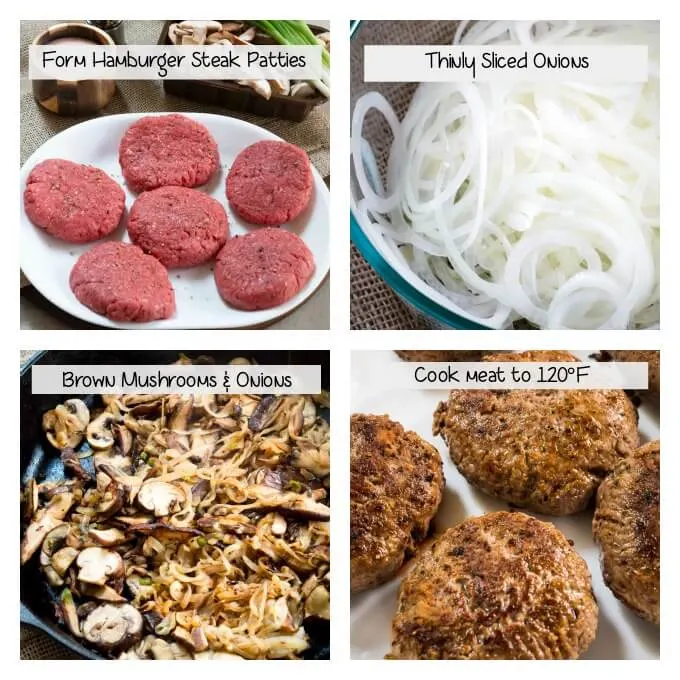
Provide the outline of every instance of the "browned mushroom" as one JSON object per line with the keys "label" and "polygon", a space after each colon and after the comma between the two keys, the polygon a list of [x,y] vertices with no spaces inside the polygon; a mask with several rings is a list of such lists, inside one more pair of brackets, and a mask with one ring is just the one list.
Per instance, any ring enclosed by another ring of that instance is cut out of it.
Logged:
{"label": "browned mushroom", "polygon": [[76,608],[71,591],[67,588],[64,588],[60,594],[60,608],[65,623],[72,634],[77,637],[82,637],[78,616]]}
{"label": "browned mushroom", "polygon": [[74,448],[78,446],[83,439],[90,417],[89,409],[81,399],[69,399],[52,410],[45,413],[42,422],[48,441],[57,449]]}
{"label": "browned mushroom", "polygon": [[21,563],[25,564],[41,545],[44,539],[50,531],[63,523],[62,521],[69,510],[73,502],[73,494],[70,492],[65,492],[55,496],[48,504],[42,513],[39,512],[36,518],[28,527],[23,538],[21,546]]}
{"label": "browned mushroom", "polygon": [[178,511],[186,501],[186,497],[184,491],[176,485],[158,480],[152,479],[143,484],[139,490],[138,501],[141,507],[150,512],[154,513],[156,517],[162,517]]}
{"label": "browned mushroom", "polygon": [[89,529],[88,536],[92,538],[102,546],[109,547],[117,546],[125,543],[129,540],[124,532],[115,528],[108,528],[106,529]]}
{"label": "browned mushroom", "polygon": [[129,604],[116,605],[112,604],[105,604],[98,607],[87,616],[82,625],[82,631],[86,640],[96,646],[109,651],[120,651],[128,648],[137,642],[141,638],[143,627],[143,620],[139,611]]}
{"label": "browned mushroom", "polygon": [[101,586],[105,584],[108,579],[122,575],[124,572],[123,560],[119,554],[113,551],[98,547],[92,547],[84,550],[79,554],[76,563],[80,570],[78,574],[78,579],[83,582]]}
{"label": "browned mushroom", "polygon": [[114,445],[115,441],[112,428],[116,421],[114,414],[106,410],[90,422],[87,428],[86,434],[88,442],[92,448],[97,450],[108,449]]}

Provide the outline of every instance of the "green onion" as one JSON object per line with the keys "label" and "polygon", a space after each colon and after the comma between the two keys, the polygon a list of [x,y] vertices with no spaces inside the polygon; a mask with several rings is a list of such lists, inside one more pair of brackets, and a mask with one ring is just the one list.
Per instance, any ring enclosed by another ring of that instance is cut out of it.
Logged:
{"label": "green onion", "polygon": [[151,577],[142,577],[138,579],[139,584],[144,586],[148,586],[152,585],[152,581]]}
{"label": "green onion", "polygon": [[204,536],[200,536],[195,540],[197,540],[197,544],[200,546],[204,546],[207,542],[206,538]]}

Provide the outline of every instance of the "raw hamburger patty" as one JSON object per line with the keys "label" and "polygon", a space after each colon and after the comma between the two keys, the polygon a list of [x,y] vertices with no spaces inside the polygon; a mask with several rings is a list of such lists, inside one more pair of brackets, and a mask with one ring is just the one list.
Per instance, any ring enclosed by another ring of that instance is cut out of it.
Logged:
{"label": "raw hamburger patty", "polygon": [[[602,481],[615,467],[618,462],[638,446],[637,412],[623,390],[455,390],[450,392],[448,401],[440,403],[434,414],[433,428],[448,444],[451,457],[460,472],[470,483],[489,495],[502,499],[515,506],[550,515],[568,515],[582,511],[588,504]],[[547,351],[512,354],[486,355],[484,361],[576,361],[568,352]]]}
{"label": "raw hamburger patty", "polygon": [[355,592],[373,587],[389,579],[415,551],[416,547],[427,535],[431,521],[441,501],[444,481],[442,461],[436,448],[413,432],[404,430],[403,426],[385,416],[354,414],[351,418],[350,443],[351,496],[350,517],[351,590]]}
{"label": "raw hamburger patty", "polygon": [[141,194],[134,203],[128,219],[128,230],[131,240],[145,251],[155,257],[168,268],[195,266],[213,258],[224,244],[228,235],[228,222],[226,214],[220,203],[201,191],[182,187],[162,187]]}
{"label": "raw hamburger patty", "polygon": [[219,155],[216,143],[206,127],[178,113],[160,116],[147,116],[138,120],[125,132],[119,148],[119,161],[128,186],[135,192],[147,191],[163,186],[176,186],[193,187],[205,184],[217,171],[219,164]]}
{"label": "raw hamburger patty", "polygon": [[445,532],[418,559],[400,587],[398,610],[393,623],[393,643],[390,657],[404,659],[574,659],[586,650],[594,639],[597,627],[598,607],[592,591],[590,572],[585,562],[556,527],[519,512],[497,512],[467,520]]}
{"label": "raw hamburger patty", "polygon": [[298,293],[311,277],[315,267],[312,253],[301,239],[293,233],[278,228],[266,228],[241,236],[236,236],[228,240],[218,255],[214,273],[217,287],[224,301],[237,308],[247,310],[267,309],[283,304]]}
{"label": "raw hamburger patty", "polygon": [[637,614],[648,621],[659,624],[660,613],[660,443],[656,441],[641,446],[632,456],[625,459],[601,485],[597,495],[597,506],[593,523],[593,534],[601,549],[601,562],[604,580],[616,596]]}
{"label": "raw hamburger patty", "polygon": [[413,362],[471,362],[480,361],[486,354],[495,354],[498,350],[471,350],[467,351],[463,350],[395,350],[396,354],[403,360]]}
{"label": "raw hamburger patty", "polygon": [[279,141],[261,141],[247,147],[236,158],[229,172],[226,183],[226,195],[233,209],[242,219],[254,224],[266,226],[275,226],[289,222],[299,215],[307,206],[312,195],[313,179],[309,158],[303,150],[293,145]]}
{"label": "raw hamburger patty", "polygon": [[106,242],[93,247],[78,259],[70,274],[70,287],[79,301],[94,311],[115,321],[128,322],[146,322],[171,317],[175,310],[174,292],[169,280],[167,271],[154,257],[145,254],[137,246],[116,242]]}
{"label": "raw hamburger patty", "polygon": [[630,362],[648,362],[648,395],[658,400],[660,393],[660,355],[659,351],[633,350],[608,350],[603,352],[604,356],[615,361]]}
{"label": "raw hamburger patty", "polygon": [[50,159],[40,163],[30,172],[24,194],[24,206],[29,219],[36,225],[54,237],[73,243],[83,243],[99,239],[113,232],[119,224],[125,208],[125,194],[122,188],[101,169],[60,159]]}

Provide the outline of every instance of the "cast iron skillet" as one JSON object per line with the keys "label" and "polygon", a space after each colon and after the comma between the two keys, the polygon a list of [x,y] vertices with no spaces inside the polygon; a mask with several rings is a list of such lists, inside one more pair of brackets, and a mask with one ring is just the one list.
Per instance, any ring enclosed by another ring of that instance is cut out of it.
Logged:
{"label": "cast iron skillet", "polygon": [[[64,478],[64,470],[57,450],[50,446],[44,437],[41,426],[42,414],[65,400],[64,395],[33,395],[31,389],[31,366],[35,364],[91,364],[170,364],[177,360],[180,352],[194,359],[202,355],[212,357],[217,364],[226,363],[238,356],[251,358],[260,364],[321,364],[321,381],[323,389],[329,389],[330,381],[329,354],[325,351],[264,351],[260,352],[228,351],[193,351],[171,350],[149,351],[61,351],[41,352],[22,367],[20,384],[21,432],[20,460],[21,464],[21,487],[33,476],[39,480]],[[39,569],[37,555],[21,568],[20,589],[20,621],[38,628],[86,659],[102,659],[107,658],[95,650],[84,645],[56,622],[54,606],[55,596]],[[306,628],[312,644],[304,654],[306,659],[329,659],[330,655],[328,622],[318,620]],[[98,397],[91,395],[78,395],[90,405],[97,404]],[[328,410],[321,412],[321,416],[329,420]],[[25,526],[23,519],[20,529],[22,537]]]}

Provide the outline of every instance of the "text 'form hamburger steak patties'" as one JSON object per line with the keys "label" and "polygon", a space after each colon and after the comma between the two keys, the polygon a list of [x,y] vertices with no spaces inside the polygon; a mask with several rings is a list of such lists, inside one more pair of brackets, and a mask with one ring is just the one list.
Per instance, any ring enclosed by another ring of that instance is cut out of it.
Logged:
{"label": "text 'form hamburger steak patties'", "polygon": [[444,481],[442,461],[437,449],[414,432],[404,430],[403,426],[385,416],[354,414],[351,418],[350,441],[351,506],[350,515],[351,589],[355,592],[373,587],[388,580],[414,552],[417,546],[427,535],[431,522],[441,501]]}
{"label": "text 'form hamburger steak patties'", "polygon": [[[434,414],[433,431],[446,441],[453,461],[460,472],[472,485],[515,506],[550,515],[569,515],[585,510],[602,480],[616,465],[639,445],[636,409],[623,390],[452,390],[447,401],[439,404]],[[577,361],[573,355],[559,351],[532,351],[515,354],[486,355],[484,361]]]}

